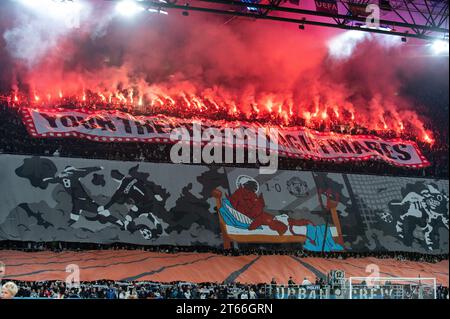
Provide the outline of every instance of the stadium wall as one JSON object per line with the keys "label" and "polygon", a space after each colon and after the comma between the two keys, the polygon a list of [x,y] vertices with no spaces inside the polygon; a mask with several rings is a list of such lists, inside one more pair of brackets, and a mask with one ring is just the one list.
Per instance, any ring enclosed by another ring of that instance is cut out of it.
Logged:
{"label": "stadium wall", "polygon": [[33,241],[57,241],[107,243],[120,242],[147,245],[208,245],[216,247],[247,244],[269,244],[302,245],[305,249],[316,251],[408,251],[435,253],[448,253],[448,204],[449,182],[445,180],[281,170],[272,175],[260,175],[257,169],[210,166],[107,161],[65,158],[0,155],[0,240]]}

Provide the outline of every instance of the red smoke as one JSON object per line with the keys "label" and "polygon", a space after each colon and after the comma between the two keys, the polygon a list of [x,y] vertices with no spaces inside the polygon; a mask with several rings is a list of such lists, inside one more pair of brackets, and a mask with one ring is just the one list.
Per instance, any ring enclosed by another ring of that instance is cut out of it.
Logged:
{"label": "red smoke", "polygon": [[[169,16],[147,15],[131,20],[101,17],[103,11],[97,11],[96,19],[58,38],[56,44],[42,57],[30,64],[22,59],[11,59],[14,70],[10,85],[17,99],[23,93],[36,105],[59,105],[69,97],[81,105],[100,103],[125,104],[140,111],[209,116],[226,116],[230,119],[248,119],[280,123],[284,125],[298,124],[300,120],[307,126],[356,123],[375,130],[413,133],[421,139],[432,143],[432,133],[424,129],[424,120],[409,101],[401,95],[402,79],[400,75],[409,67],[401,61],[406,50],[401,47],[386,48],[374,39],[367,39],[358,45],[350,59],[336,60],[328,55],[327,41],[341,32],[310,27],[300,32],[296,26],[248,19],[194,14],[184,18],[178,11],[171,11]],[[97,23],[100,19],[106,21],[104,28],[100,30]]]}

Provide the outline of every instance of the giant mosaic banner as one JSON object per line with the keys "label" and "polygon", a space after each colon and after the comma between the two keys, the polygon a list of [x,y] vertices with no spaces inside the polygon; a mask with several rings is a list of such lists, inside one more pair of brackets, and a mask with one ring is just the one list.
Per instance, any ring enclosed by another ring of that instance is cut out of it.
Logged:
{"label": "giant mosaic banner", "polygon": [[271,175],[259,174],[259,170],[229,167],[94,160],[81,159],[0,155],[0,240],[35,241],[59,241],[105,243],[119,242],[150,245],[205,245],[228,248],[234,245],[288,245],[314,251],[414,251],[436,253],[448,253],[448,180],[441,180],[280,170]]}

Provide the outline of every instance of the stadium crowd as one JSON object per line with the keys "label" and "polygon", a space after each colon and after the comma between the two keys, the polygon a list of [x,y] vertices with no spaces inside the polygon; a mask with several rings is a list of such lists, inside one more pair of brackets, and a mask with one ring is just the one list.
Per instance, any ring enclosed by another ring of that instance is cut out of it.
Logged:
{"label": "stadium crowd", "polygon": [[[342,286],[334,284],[330,281],[316,277],[312,282],[307,277],[300,283],[295,283],[291,277],[287,285],[278,285],[274,277],[270,283],[251,284],[233,283],[196,283],[178,282],[166,283],[144,282],[129,282],[106,280],[100,280],[92,282],[68,283],[61,281],[39,281],[35,282],[15,281],[8,281],[18,286],[16,298],[63,299],[278,299],[277,288],[287,288],[290,293],[289,298],[297,299],[293,288],[317,289],[333,293],[330,288],[342,289]],[[448,288],[439,284],[436,288],[436,299],[449,299]],[[314,297],[319,299],[319,293]]]}
{"label": "stadium crowd", "polygon": [[[46,156],[67,157],[99,159],[130,161],[138,161],[170,163],[170,144],[155,144],[134,142],[124,143],[101,143],[73,138],[64,138],[40,139],[30,137],[20,117],[17,109],[10,108],[5,104],[0,104],[0,115],[2,119],[0,123],[0,153]],[[420,169],[394,166],[380,160],[372,160],[368,161],[339,163],[321,160],[296,159],[284,157],[279,157],[279,169],[296,170],[308,170],[334,172],[421,177],[439,177],[446,178],[448,174],[448,137],[438,135],[434,144],[426,143],[416,140],[419,147],[427,159],[431,162],[431,166]],[[383,137],[392,137],[392,133],[358,130],[344,131],[348,133],[368,133]],[[242,167],[258,167],[258,164],[246,163],[244,164],[234,164]],[[414,140],[414,136],[403,136],[409,138]]]}
{"label": "stadium crowd", "polygon": [[47,298],[60,299],[64,298],[97,299],[260,299],[266,297],[265,284],[253,285],[247,285],[236,283],[231,284],[209,283],[196,284],[179,282],[169,283],[139,282],[123,282],[107,280],[100,280],[93,282],[82,282],[78,285],[73,284],[71,285],[61,281],[20,282],[15,281],[19,288],[18,294],[15,297],[28,298]]}
{"label": "stadium crowd", "polygon": [[[94,282],[84,282],[75,287],[62,282],[54,281],[28,282],[14,281],[19,288],[17,297],[28,298],[136,299],[257,299],[271,297],[266,290],[267,284],[249,285],[234,283],[205,283],[201,284],[183,283],[119,282],[102,280]],[[87,158],[128,161],[140,161],[169,163],[170,144],[123,143],[97,143],[79,139],[36,139],[30,137],[17,111],[0,102],[0,153],[46,156]],[[299,257],[335,258],[339,259],[371,257],[383,259],[393,258],[399,260],[406,260],[433,263],[449,259],[448,254],[436,255],[407,252],[313,252],[301,249],[271,246],[257,247],[250,245],[228,250],[218,248],[198,246],[143,246],[120,243],[110,245],[87,243],[51,242],[44,243],[0,241],[0,250],[43,251],[72,251],[113,249],[114,250],[141,250],[167,253],[194,252],[202,253],[207,252],[230,256],[245,255],[291,255]],[[418,177],[448,178],[448,137],[443,136],[435,135],[436,142],[432,144],[417,142],[420,149],[433,165],[423,169],[414,169],[395,167],[384,162],[375,160],[362,162],[340,163],[313,160],[280,158],[279,169],[304,170]],[[360,133],[377,135],[383,137],[391,137],[390,133],[370,132],[360,128],[341,128],[340,132],[354,134]],[[448,299],[448,287],[438,286],[437,297],[441,299]],[[323,286],[329,284],[320,277],[307,284]],[[258,164],[238,164],[242,167],[254,167]],[[317,127],[318,131],[331,128]],[[269,286],[276,285],[275,278]],[[411,135],[403,137],[413,139]],[[295,284],[292,280],[289,285]]]}
{"label": "stadium crowd", "polygon": [[36,242],[14,241],[0,241],[0,250],[13,250],[30,252],[47,251],[59,252],[68,251],[107,250],[140,250],[149,252],[172,253],[170,254],[184,253],[211,253],[229,256],[256,255],[289,255],[303,258],[310,257],[331,259],[334,258],[339,259],[372,257],[382,259],[392,259],[434,263],[449,259],[449,254],[425,254],[414,252],[375,251],[369,252],[354,252],[350,251],[336,252],[316,252],[298,248],[297,244],[290,249],[285,245],[281,246],[267,245],[262,246],[247,244],[249,245],[242,245],[237,249],[225,249],[217,247],[207,246],[177,246],[169,245],[165,246],[149,245],[139,245],[123,243],[105,244],[70,242]]}

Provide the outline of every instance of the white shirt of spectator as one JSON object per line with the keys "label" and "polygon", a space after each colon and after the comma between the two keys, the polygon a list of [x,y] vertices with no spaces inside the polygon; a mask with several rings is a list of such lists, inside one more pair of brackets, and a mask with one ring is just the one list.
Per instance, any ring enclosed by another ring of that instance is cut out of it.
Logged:
{"label": "white shirt of spectator", "polygon": [[302,283],[303,286],[309,285],[313,285],[312,284],[308,279],[304,279]]}

